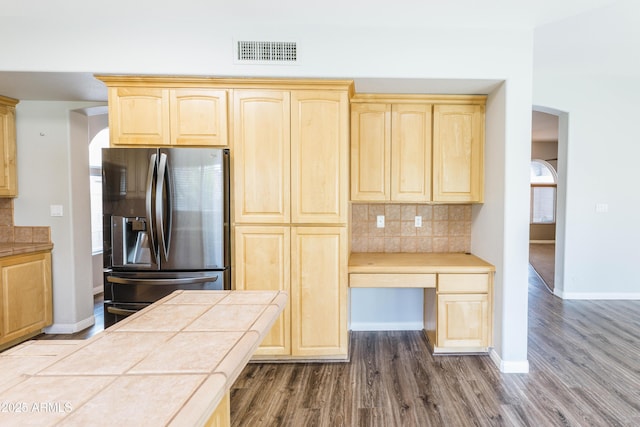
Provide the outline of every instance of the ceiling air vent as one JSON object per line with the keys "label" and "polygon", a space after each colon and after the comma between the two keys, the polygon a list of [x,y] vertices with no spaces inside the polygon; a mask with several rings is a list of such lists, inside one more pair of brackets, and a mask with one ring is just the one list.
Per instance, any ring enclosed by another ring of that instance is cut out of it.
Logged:
{"label": "ceiling air vent", "polygon": [[297,42],[256,41],[236,41],[236,60],[238,63],[267,64],[296,64],[298,59]]}

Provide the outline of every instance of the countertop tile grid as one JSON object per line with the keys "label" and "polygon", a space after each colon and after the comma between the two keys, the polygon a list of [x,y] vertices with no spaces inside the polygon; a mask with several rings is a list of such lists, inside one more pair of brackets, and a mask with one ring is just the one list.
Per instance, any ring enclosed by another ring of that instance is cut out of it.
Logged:
{"label": "countertop tile grid", "polygon": [[[183,332],[174,336],[166,342],[159,346],[139,363],[126,373],[133,374],[194,373],[211,373],[228,354],[231,349],[240,341],[245,332]],[[192,351],[185,352],[185,349],[192,349]]]}
{"label": "countertop tile grid", "polygon": [[152,332],[167,331],[176,332],[183,329],[211,307],[208,305],[200,305],[190,304],[186,305],[170,304],[150,308],[142,315],[132,319],[113,331],[118,332],[146,331]]}
{"label": "countertop tile grid", "polygon": [[[206,379],[206,375],[150,375],[138,376],[126,375],[116,379],[97,395],[75,411],[72,411],[64,421],[64,426],[95,426],[101,424],[101,420],[109,420],[105,424],[112,426],[148,426],[152,427],[166,425],[178,412],[201,383]],[[135,410],[131,410],[131,402],[136,402]]]}
{"label": "countertop tile grid", "polygon": [[104,333],[96,335],[92,342],[66,356],[39,372],[38,375],[114,375],[123,374],[146,357],[158,346],[172,337],[175,333],[169,332],[128,332],[124,333]]}
{"label": "countertop tile grid", "polygon": [[[39,377],[31,377],[8,390],[0,393],[0,402],[6,405],[6,410],[0,412],[0,425],[21,427],[30,425],[37,426],[49,426],[54,425],[80,407],[88,400],[102,390],[117,377],[111,376],[65,376]],[[95,422],[84,425],[96,425]]]}
{"label": "countertop tile grid", "polygon": [[284,291],[177,291],[88,340],[60,341],[53,342],[39,341],[26,342],[0,355],[0,402],[22,402],[32,405],[31,411],[40,403],[53,402],[55,414],[28,413],[23,415],[3,414],[0,425],[51,425],[63,421],[63,425],[168,425],[202,425],[229,389],[285,306],[288,298]]}

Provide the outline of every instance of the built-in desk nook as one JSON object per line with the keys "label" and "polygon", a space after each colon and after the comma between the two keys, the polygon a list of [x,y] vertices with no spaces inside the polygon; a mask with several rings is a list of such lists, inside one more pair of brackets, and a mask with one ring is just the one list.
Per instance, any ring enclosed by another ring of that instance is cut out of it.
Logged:
{"label": "built-in desk nook", "polygon": [[463,253],[366,253],[351,253],[349,263],[349,287],[354,288],[424,288],[424,329],[434,354],[459,353],[486,353],[492,345],[493,295],[493,279],[495,267],[477,256]]}

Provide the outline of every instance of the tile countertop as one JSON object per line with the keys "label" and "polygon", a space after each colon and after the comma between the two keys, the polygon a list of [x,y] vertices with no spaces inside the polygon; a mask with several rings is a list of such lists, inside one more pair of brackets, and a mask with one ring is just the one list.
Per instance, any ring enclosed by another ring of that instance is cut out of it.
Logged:
{"label": "tile countertop", "polygon": [[495,271],[495,267],[491,264],[472,254],[458,253],[373,253],[361,252],[350,254],[349,265],[348,269],[349,273],[486,273]]}
{"label": "tile countertop", "polygon": [[288,294],[280,291],[178,291],[85,341],[30,341],[0,354],[0,426],[39,425],[87,426],[114,425],[158,426],[162,425],[191,426],[204,425],[248,361],[285,306]]}
{"label": "tile countertop", "polygon": [[0,257],[4,257],[21,254],[25,254],[43,251],[53,250],[53,243],[42,242],[38,243],[15,243],[9,242],[7,243],[0,243]]}

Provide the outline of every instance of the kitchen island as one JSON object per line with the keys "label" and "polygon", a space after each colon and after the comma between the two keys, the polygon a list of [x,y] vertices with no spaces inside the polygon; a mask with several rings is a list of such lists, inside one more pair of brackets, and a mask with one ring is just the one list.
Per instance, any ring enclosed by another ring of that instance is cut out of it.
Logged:
{"label": "kitchen island", "polygon": [[48,425],[91,426],[111,425],[188,426],[229,424],[229,389],[285,306],[288,294],[280,291],[190,291],[177,291],[86,341],[71,341],[27,342],[0,354],[0,426]]}

